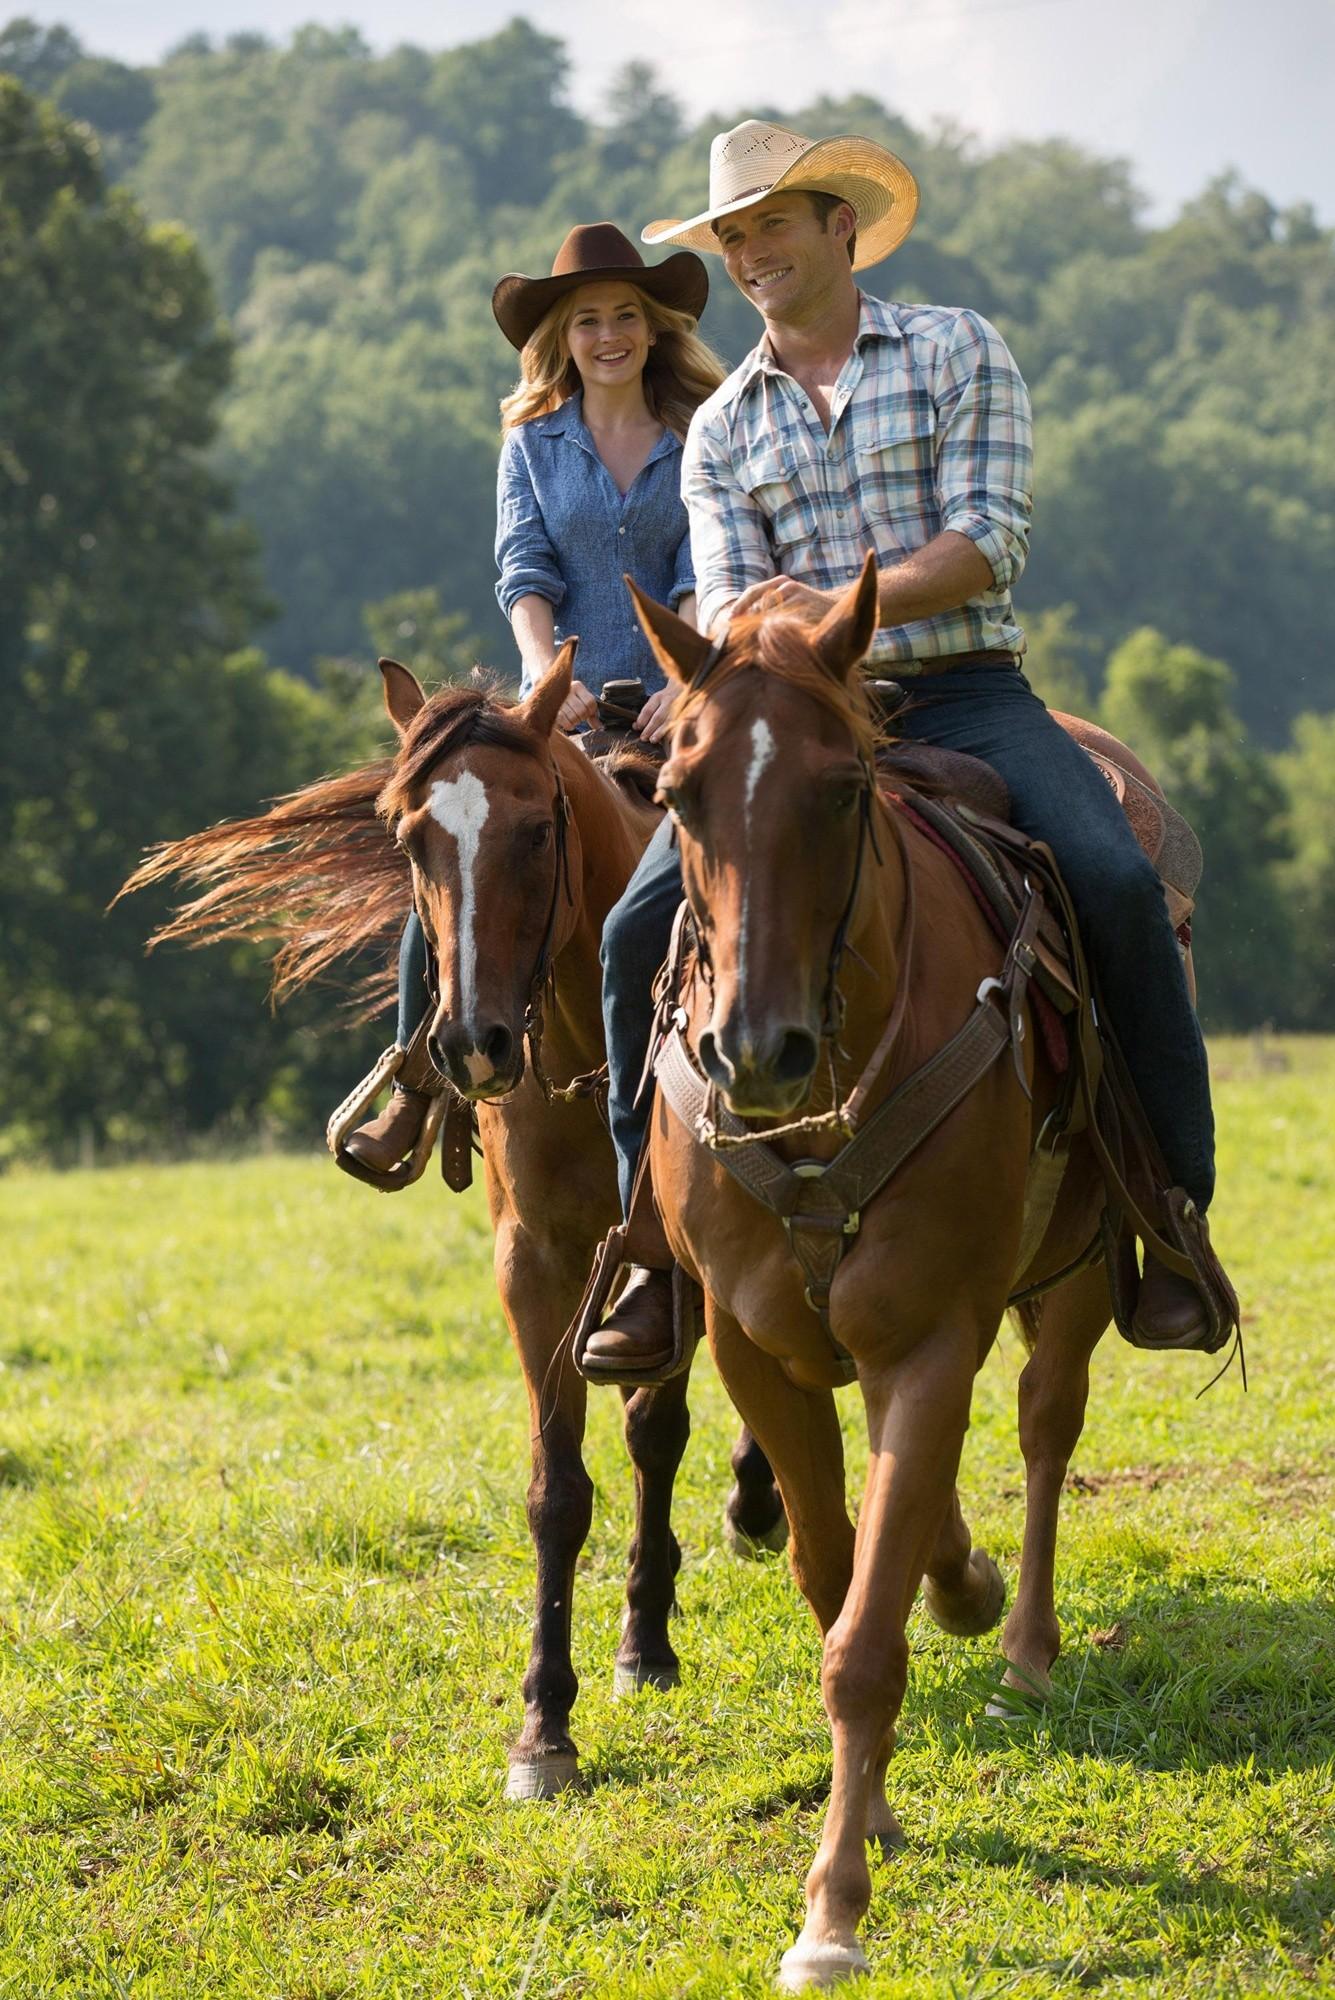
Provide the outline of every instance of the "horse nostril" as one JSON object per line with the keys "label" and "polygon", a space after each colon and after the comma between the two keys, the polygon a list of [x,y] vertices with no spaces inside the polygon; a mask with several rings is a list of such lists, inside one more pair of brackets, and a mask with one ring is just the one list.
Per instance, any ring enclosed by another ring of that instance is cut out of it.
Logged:
{"label": "horse nostril", "polygon": [[509,1030],[503,1024],[497,1024],[487,1031],[481,1043],[481,1051],[496,1072],[500,1072],[507,1067],[512,1053],[513,1039]]}
{"label": "horse nostril", "polygon": [[819,1052],[817,1038],[805,1029],[791,1028],[784,1033],[772,1066],[772,1074],[777,1082],[795,1083],[809,1077],[814,1070]]}
{"label": "horse nostril", "polygon": [[698,1054],[707,1077],[719,1088],[727,1089],[735,1080],[735,1072],[732,1066],[720,1052],[714,1032],[708,1028],[699,1035]]}
{"label": "horse nostril", "polygon": [[443,1075],[448,1074],[448,1058],[437,1034],[434,1031],[428,1034],[426,1046],[428,1054],[437,1071]]}

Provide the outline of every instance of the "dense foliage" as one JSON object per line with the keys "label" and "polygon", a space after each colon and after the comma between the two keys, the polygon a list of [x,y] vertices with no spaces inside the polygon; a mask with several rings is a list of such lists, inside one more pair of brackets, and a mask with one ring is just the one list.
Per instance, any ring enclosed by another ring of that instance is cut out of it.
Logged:
{"label": "dense foliage", "polygon": [[[152,70],[95,57],[67,31],[19,18],[0,31],[0,71],[9,71],[0,138],[0,536],[0,669],[22,696],[3,793],[4,881],[26,946],[8,1055],[33,1131],[69,1128],[72,1077],[86,1105],[92,1037],[102,1130],[145,1095],[192,1127],[264,1101],[284,1029],[221,1030],[209,1009],[248,1015],[254,992],[188,966],[131,964],[139,913],[105,927],[96,913],[139,843],[242,806],[351,752],[368,707],[350,667],[330,695],[330,659],[366,662],[369,638],[453,673],[479,654],[506,667],[513,653],[491,592],[496,405],[515,372],[488,305],[501,271],[543,271],[570,222],[609,215],[628,229],[699,205],[711,129],[759,107],[731,105],[694,130],[641,64],[623,71],[598,121],[570,109],[563,45],[518,19],[489,39],[433,53],[406,46],[377,57],[352,30],[189,39]],[[1305,206],[1283,212],[1236,182],[1216,182],[1166,226],[1150,226],[1130,168],[1056,140],[983,150],[958,132],[922,133],[869,97],[778,110],[808,132],[865,131],[907,155],[924,187],[920,227],[869,289],[977,306],[999,322],[1032,382],[1038,425],[1038,514],[1020,605],[1039,687],[1127,727],[1201,825],[1210,869],[1201,928],[1204,1010],[1215,1023],[1335,1021],[1329,914],[1335,907],[1334,659],[1321,611],[1335,537],[1335,246]],[[718,271],[705,331],[730,360],[752,343],[759,323]],[[163,1056],[192,1035],[225,1055],[208,1067]],[[51,1022],[37,1048],[27,981],[37,978]],[[257,569],[220,479],[255,532]],[[147,1033],[145,1011],[165,1008],[174,1025]]]}

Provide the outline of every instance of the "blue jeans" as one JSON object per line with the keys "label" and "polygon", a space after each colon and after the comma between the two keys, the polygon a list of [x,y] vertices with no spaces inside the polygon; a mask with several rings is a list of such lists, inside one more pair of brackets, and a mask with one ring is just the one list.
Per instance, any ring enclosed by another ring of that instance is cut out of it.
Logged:
{"label": "blue jeans", "polygon": [[[1205,1050],[1161,885],[1106,781],[1013,668],[960,667],[914,686],[911,707],[894,719],[897,734],[977,756],[993,767],[1010,787],[1013,822],[1019,830],[1052,846],[1073,899],[1094,978],[1173,1183],[1182,1186],[1204,1212],[1214,1188],[1214,1130]],[[633,1105],[652,1021],[651,982],[668,949],[672,917],[681,894],[680,861],[661,826],[603,931],[604,1012],[611,1077],[610,1110],[623,1202],[627,1201],[649,1109],[647,1101]]]}
{"label": "blue jeans", "polygon": [[405,1049],[426,1014],[429,1002],[427,981],[428,965],[426,941],[417,913],[414,908],[410,913],[402,935],[398,966],[398,1010],[396,1041],[399,1047]]}
{"label": "blue jeans", "polygon": [[648,1119],[652,1092],[647,1088],[638,1104],[635,1100],[649,1044],[654,1009],[651,991],[656,974],[667,955],[674,917],[683,895],[680,855],[671,822],[665,819],[656,829],[627,888],[606,919],[601,942],[604,1023],[609,1065],[609,1123],[616,1151],[623,1216],[628,1214],[634,1178]]}

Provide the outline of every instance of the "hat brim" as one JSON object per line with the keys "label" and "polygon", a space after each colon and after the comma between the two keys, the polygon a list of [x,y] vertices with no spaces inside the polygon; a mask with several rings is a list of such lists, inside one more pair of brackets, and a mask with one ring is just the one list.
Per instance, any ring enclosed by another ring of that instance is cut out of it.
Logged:
{"label": "hat brim", "polygon": [[642,291],[663,305],[699,320],[707,304],[709,281],[706,265],[689,249],[683,249],[660,264],[641,268],[622,266],[582,270],[540,280],[513,273],[500,278],[492,294],[492,311],[502,331],[516,349],[523,349],[549,310],[562,296],[585,285],[603,282],[623,282]]}
{"label": "hat brim", "polygon": [[916,219],[919,202],[918,184],[910,169],[896,155],[868,140],[849,135],[812,142],[771,185],[685,220],[654,221],[640,233],[646,246],[671,242],[699,252],[722,254],[712,225],[725,216],[743,211],[780,194],[800,191],[833,193],[848,201],[857,215],[857,242],[853,269],[862,270],[885,259],[908,237]]}

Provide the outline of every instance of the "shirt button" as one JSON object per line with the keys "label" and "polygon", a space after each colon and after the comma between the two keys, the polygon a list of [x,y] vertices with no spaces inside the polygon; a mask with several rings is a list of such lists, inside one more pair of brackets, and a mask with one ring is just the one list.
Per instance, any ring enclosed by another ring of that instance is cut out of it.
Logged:
{"label": "shirt button", "polygon": [[618,529],[618,535],[624,535],[626,531],[625,526],[620,526]]}

